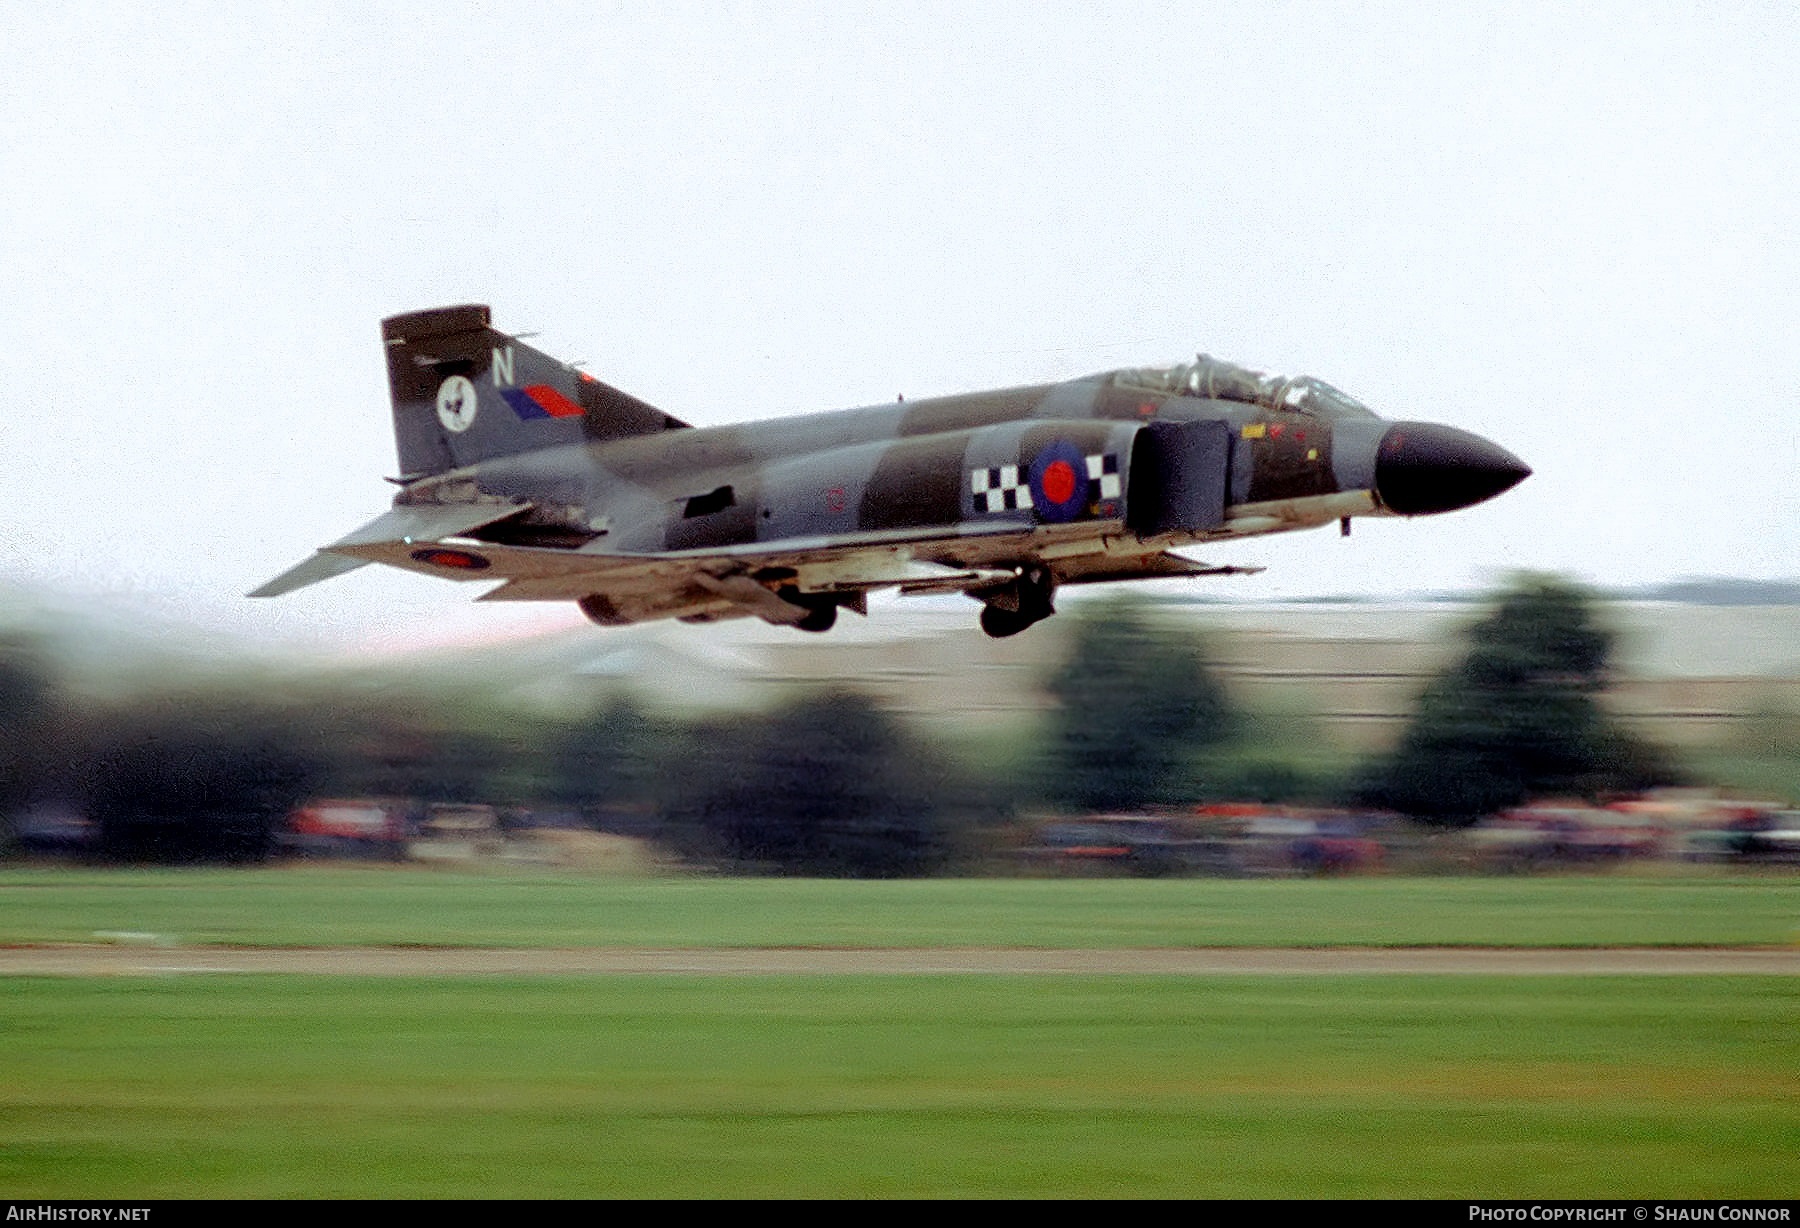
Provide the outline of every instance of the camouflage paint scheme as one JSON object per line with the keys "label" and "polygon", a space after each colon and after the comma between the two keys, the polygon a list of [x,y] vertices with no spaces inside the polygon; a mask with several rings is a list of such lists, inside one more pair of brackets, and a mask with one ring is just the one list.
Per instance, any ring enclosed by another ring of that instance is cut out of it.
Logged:
{"label": "camouflage paint scheme", "polygon": [[1008,636],[1051,614],[1058,585],[1229,572],[1170,553],[1174,547],[1317,526],[1362,515],[1411,515],[1453,510],[1505,491],[1530,472],[1516,457],[1481,437],[1430,423],[1390,423],[1324,382],[1266,375],[1204,357],[1175,367],[1107,372],[1077,380],[722,427],[696,428],[490,327],[489,309],[471,304],[409,313],[382,322],[401,475],[393,509],[250,594],[272,597],[375,561],[449,579],[499,581],[481,600],[576,600],[591,619],[609,626],[671,616],[696,623],[747,616],[825,631],[842,607],[864,612],[869,591],[962,592],[983,603],[982,627]]}

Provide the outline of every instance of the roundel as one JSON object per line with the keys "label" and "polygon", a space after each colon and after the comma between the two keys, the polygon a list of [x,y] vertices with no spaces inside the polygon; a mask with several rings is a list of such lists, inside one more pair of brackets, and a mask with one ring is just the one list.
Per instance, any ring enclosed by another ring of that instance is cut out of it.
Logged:
{"label": "roundel", "polygon": [[411,552],[411,557],[420,562],[435,566],[469,571],[486,570],[490,565],[489,560],[478,554],[462,550],[440,547],[429,547]]}
{"label": "roundel", "polygon": [[1073,520],[1087,507],[1087,483],[1085,454],[1073,444],[1065,440],[1055,440],[1040,450],[1029,468],[1029,481],[1034,503],[1043,520],[1056,523]]}
{"label": "roundel", "polygon": [[438,390],[436,401],[437,416],[445,429],[454,433],[460,433],[468,429],[474,420],[478,407],[476,391],[471,381],[465,376],[455,375],[444,380]]}

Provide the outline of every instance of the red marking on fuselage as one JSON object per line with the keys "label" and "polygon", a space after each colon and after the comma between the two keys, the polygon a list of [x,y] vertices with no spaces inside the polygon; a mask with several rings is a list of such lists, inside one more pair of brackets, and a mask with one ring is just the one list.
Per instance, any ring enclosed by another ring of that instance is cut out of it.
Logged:
{"label": "red marking on fuselage", "polygon": [[1073,498],[1076,486],[1076,477],[1073,467],[1066,461],[1059,459],[1052,462],[1044,471],[1042,481],[1044,495],[1049,502],[1056,504],[1065,504]]}

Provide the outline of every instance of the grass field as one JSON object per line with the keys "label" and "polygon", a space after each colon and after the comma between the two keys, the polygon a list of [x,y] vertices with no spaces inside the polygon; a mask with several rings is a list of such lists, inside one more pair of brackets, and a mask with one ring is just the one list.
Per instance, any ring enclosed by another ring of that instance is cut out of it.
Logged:
{"label": "grass field", "polygon": [[1070,948],[1383,945],[1642,946],[1791,945],[1800,941],[1800,877],[1714,877],[1365,878],[1281,880],[936,880],[873,882],[705,878],[611,879],[512,871],[457,873],[420,869],[299,869],[261,870],[0,870],[0,943],[93,942],[97,933],[153,934],[180,944],[313,946],[369,944],[522,947],[917,947],[979,945]]}
{"label": "grass field", "polygon": [[4,983],[7,1042],[0,1050],[0,1192],[9,1197],[380,1196],[865,1196],[1790,1197],[1800,1185],[1800,1042],[1794,988],[1783,978],[1298,978],[988,977],[407,979],[185,978]]}
{"label": "grass field", "polygon": [[[1800,1184],[1800,979],[1776,976],[761,976],[412,977],[163,975],[0,980],[0,1198],[682,1196],[1791,1197]],[[181,944],[406,944],[462,946],[973,946],[1100,947],[1212,945],[1787,945],[1795,942],[1800,888],[1791,877],[916,882],[571,879],[534,873],[308,870],[6,872],[0,875],[0,943],[92,941],[97,930],[154,933]]]}

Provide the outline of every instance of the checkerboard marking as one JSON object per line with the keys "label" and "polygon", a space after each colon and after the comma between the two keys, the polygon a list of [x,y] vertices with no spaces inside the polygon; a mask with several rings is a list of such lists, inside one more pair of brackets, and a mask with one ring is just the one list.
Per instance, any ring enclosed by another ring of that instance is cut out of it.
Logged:
{"label": "checkerboard marking", "polygon": [[1021,480],[1018,465],[1003,465],[971,471],[971,482],[975,511],[985,513],[1033,508],[1033,502],[1028,482]]}
{"label": "checkerboard marking", "polygon": [[1117,454],[1093,454],[1086,457],[1087,476],[1089,480],[1089,502],[1120,498],[1121,488]]}

